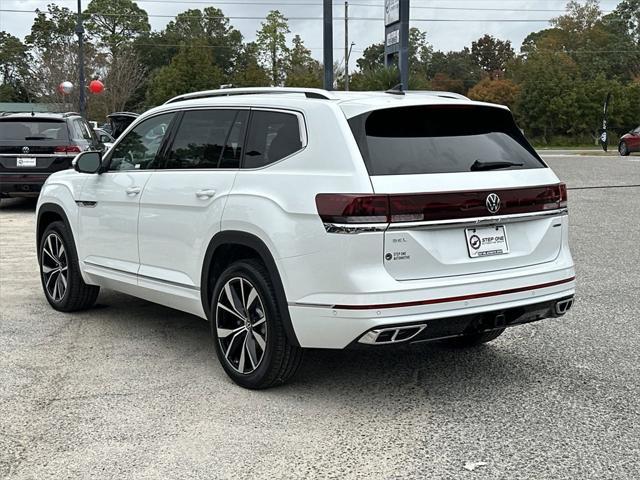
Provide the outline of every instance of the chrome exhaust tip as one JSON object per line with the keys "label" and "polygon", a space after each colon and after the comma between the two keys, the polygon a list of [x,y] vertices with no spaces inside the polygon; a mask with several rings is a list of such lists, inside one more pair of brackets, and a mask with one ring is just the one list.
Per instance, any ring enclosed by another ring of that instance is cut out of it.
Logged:
{"label": "chrome exhaust tip", "polygon": [[418,325],[414,325],[384,328],[371,330],[364,334],[358,341],[358,343],[373,345],[391,344],[405,342],[414,338],[426,328],[427,324],[420,324]]}
{"label": "chrome exhaust tip", "polygon": [[557,316],[561,316],[567,313],[571,308],[573,304],[573,297],[568,299],[558,301],[555,305],[555,313]]}

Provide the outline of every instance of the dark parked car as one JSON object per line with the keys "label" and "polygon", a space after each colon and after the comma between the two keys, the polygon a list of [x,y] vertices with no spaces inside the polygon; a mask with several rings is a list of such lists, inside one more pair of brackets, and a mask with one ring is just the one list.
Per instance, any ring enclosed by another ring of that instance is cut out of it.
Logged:
{"label": "dark parked car", "polygon": [[621,137],[619,145],[618,150],[621,156],[626,156],[633,152],[640,152],[640,126],[626,134]]}
{"label": "dark parked car", "polygon": [[0,114],[0,197],[37,197],[42,185],[50,174],[71,167],[71,163],[77,154],[86,150],[103,150],[103,146],[89,125],[78,113],[10,113]]}

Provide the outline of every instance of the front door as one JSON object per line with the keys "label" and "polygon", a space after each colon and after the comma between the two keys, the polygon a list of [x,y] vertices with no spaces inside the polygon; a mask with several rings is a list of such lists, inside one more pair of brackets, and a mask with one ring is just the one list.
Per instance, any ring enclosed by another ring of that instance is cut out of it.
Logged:
{"label": "front door", "polygon": [[211,239],[220,229],[222,213],[239,168],[244,136],[249,109],[198,109],[184,112],[171,145],[167,148],[166,163],[152,174],[141,197],[139,228],[139,244],[140,258],[139,285],[155,289],[163,286],[178,295],[190,296],[189,291],[198,291],[205,251]]}
{"label": "front door", "polygon": [[100,175],[90,175],[83,187],[79,203],[79,257],[90,273],[118,279],[135,283],[139,265],[138,242],[137,244],[139,206],[141,195],[159,158],[159,154],[167,130],[174,114],[168,113],[155,116],[141,122],[116,144],[104,160],[107,170]]}

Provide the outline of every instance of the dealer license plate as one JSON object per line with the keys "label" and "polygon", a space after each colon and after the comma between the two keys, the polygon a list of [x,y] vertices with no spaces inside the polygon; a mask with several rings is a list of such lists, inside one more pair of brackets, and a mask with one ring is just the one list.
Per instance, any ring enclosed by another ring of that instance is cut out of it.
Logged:
{"label": "dealer license plate", "polygon": [[16,166],[19,167],[36,167],[37,163],[36,162],[36,158],[34,157],[18,157],[16,160]]}
{"label": "dealer license plate", "polygon": [[471,258],[507,254],[509,250],[506,233],[506,228],[503,226],[493,226],[489,227],[469,228],[465,229],[468,252]]}

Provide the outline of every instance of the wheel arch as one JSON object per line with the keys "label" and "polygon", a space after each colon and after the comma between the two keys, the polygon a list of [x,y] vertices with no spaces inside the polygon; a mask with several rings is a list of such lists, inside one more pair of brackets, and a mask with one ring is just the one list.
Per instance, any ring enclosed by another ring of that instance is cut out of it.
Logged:
{"label": "wheel arch", "polygon": [[[210,322],[211,299],[217,276],[228,265],[239,258],[257,258],[267,267],[275,292],[285,331],[289,342],[295,346],[300,346],[294,330],[289,312],[286,296],[280,274],[273,256],[267,246],[258,236],[242,231],[224,231],[216,234],[211,240],[206,251],[203,264],[201,278],[201,287],[200,291],[203,308],[208,319]],[[217,261],[224,256],[223,261]]]}
{"label": "wheel arch", "polygon": [[41,238],[44,231],[49,224],[55,221],[62,221],[72,234],[72,229],[67,215],[64,209],[60,205],[52,203],[44,203],[39,207],[37,216],[36,229],[36,243],[37,249],[39,252]]}

